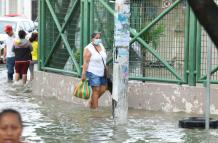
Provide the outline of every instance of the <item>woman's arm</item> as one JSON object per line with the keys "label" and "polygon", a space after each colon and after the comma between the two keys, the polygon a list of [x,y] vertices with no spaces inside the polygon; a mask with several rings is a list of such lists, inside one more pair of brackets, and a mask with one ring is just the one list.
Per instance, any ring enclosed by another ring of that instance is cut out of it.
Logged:
{"label": "woman's arm", "polygon": [[85,49],[83,55],[83,66],[81,80],[85,80],[86,78],[86,73],[88,66],[90,60],[91,54],[88,49]]}

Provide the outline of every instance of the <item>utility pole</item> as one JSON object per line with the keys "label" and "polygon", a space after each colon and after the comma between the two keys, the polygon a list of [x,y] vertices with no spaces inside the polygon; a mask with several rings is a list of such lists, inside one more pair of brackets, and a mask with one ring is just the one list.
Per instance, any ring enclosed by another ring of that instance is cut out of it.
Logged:
{"label": "utility pole", "polygon": [[113,117],[116,125],[117,124],[123,124],[127,123],[128,109],[128,97],[127,93],[128,85],[129,63],[129,48],[130,34],[129,30],[130,26],[129,20],[130,14],[130,0],[115,0],[115,11],[114,24],[115,22],[114,31],[114,40],[113,61],[113,88],[112,99]]}
{"label": "utility pole", "polygon": [[211,95],[210,88],[211,72],[212,56],[212,44],[213,44],[208,34],[207,40],[208,38],[207,49],[207,77],[206,81],[205,94],[205,129],[208,130],[209,130],[210,126],[210,99]]}

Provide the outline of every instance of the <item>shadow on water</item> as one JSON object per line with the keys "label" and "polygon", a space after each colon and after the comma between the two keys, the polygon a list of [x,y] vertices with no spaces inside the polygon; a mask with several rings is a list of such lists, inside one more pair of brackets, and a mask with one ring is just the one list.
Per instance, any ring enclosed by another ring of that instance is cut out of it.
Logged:
{"label": "shadow on water", "polygon": [[188,116],[197,116],[183,113],[172,113],[154,112],[142,110],[129,109],[128,119],[128,123],[124,125],[115,126],[112,118],[111,109],[110,107],[103,108],[101,107],[97,110],[90,110],[89,108],[81,107],[72,103],[61,101],[53,97],[49,97],[33,96],[31,93],[31,83],[29,83],[25,86],[15,86],[12,84],[6,82],[6,72],[4,68],[0,66],[0,109],[7,108],[15,108],[21,113],[23,118],[25,127],[24,126],[23,137],[25,142],[30,143],[202,143],[206,142],[213,143],[217,143],[218,131],[216,130],[211,130],[207,132],[203,130],[194,130],[178,128],[178,120]]}

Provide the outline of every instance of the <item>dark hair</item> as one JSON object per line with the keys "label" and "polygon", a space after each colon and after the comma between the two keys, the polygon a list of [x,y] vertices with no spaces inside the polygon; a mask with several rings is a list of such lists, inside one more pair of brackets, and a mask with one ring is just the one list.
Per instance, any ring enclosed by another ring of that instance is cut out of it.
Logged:
{"label": "dark hair", "polygon": [[38,35],[39,34],[35,32],[33,33],[32,33],[30,38],[29,39],[29,40],[32,44],[33,41],[37,41]]}
{"label": "dark hair", "polygon": [[19,121],[22,128],[23,128],[23,124],[21,116],[19,112],[13,109],[5,109],[1,111],[0,114],[0,120],[1,122],[1,118],[6,114],[10,113],[11,114],[15,114],[17,117]]}
{"label": "dark hair", "polygon": [[24,30],[20,30],[18,33],[19,38],[21,39],[25,39],[26,33]]}
{"label": "dark hair", "polygon": [[101,35],[101,32],[93,32],[91,36],[92,39],[95,38],[96,35],[99,34]]}

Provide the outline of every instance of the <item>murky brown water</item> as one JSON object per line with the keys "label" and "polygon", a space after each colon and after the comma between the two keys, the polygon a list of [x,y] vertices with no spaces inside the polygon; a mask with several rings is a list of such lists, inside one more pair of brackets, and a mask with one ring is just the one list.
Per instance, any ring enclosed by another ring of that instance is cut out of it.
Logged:
{"label": "murky brown water", "polygon": [[[152,112],[140,110],[129,109],[128,122],[126,125],[115,126],[111,114],[111,108],[100,108],[97,110],[91,110],[87,108],[77,106],[70,103],[59,101],[54,98],[48,98],[31,95],[31,83],[24,87],[20,86],[15,86],[12,84],[6,82],[6,71],[4,66],[0,64],[0,109],[7,108],[16,108],[22,115],[25,125],[23,133],[24,140],[29,143],[209,143],[218,143],[218,129],[207,131],[201,130],[194,130],[178,128],[178,120],[190,116],[195,116],[182,113],[174,113]],[[218,119],[218,116],[213,117]]]}

